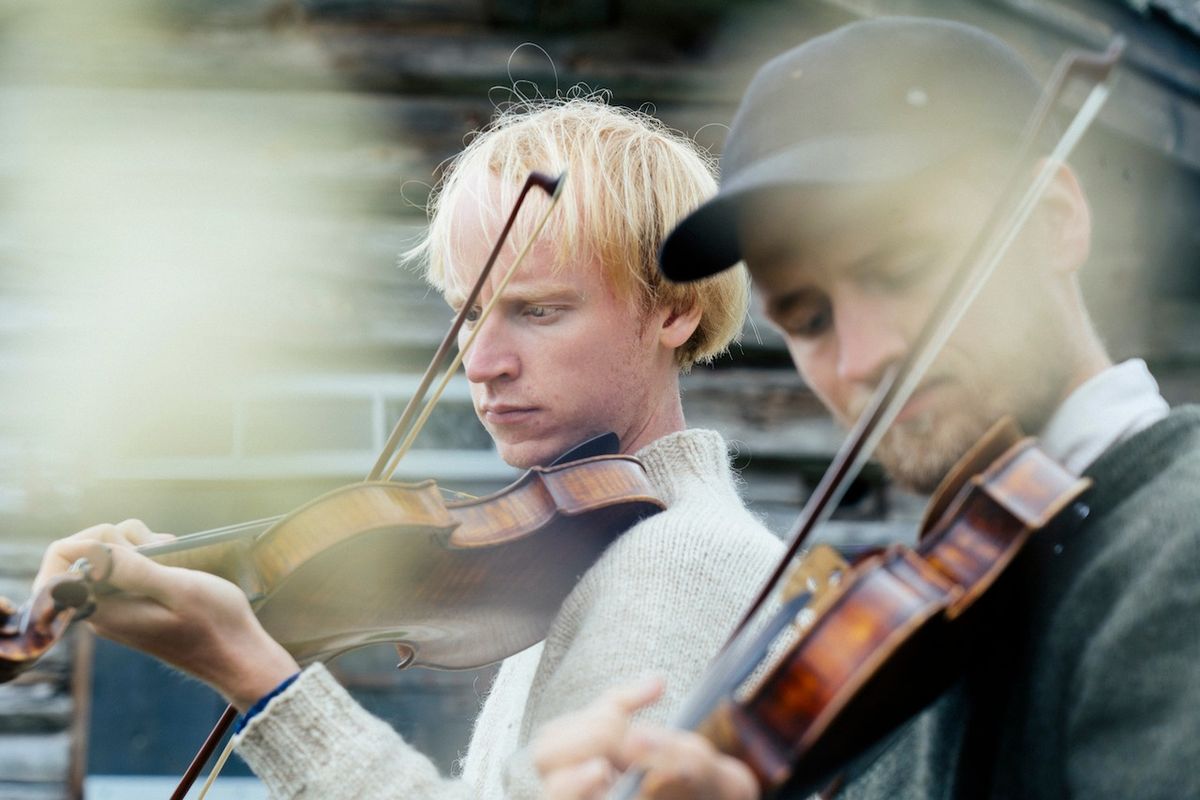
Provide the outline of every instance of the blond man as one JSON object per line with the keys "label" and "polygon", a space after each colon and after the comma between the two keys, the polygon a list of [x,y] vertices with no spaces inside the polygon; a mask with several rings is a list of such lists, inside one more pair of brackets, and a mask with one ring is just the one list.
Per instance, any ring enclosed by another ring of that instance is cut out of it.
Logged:
{"label": "blond man", "polygon": [[[116,548],[113,581],[126,595],[102,602],[92,621],[99,632],[155,655],[205,680],[251,717],[237,735],[237,749],[276,797],[534,798],[542,794],[527,744],[543,722],[582,708],[611,686],[654,672],[669,688],[663,701],[643,713],[661,721],[682,698],[780,552],[780,544],[742,507],[723,439],[712,431],[686,430],[680,399],[678,373],[723,351],[740,329],[747,302],[747,280],[739,271],[687,286],[670,285],[657,274],[656,255],[666,230],[716,189],[709,162],[691,143],[646,117],[580,98],[503,115],[455,160],[432,204],[428,236],[411,254],[425,261],[430,282],[457,308],[482,265],[513,197],[530,170],[570,171],[564,197],[549,230],[504,290],[463,361],[476,410],[505,461],[521,468],[547,462],[593,433],[616,432],[624,452],[638,455],[668,508],[625,532],[582,578],[559,611],[544,642],[505,661],[478,718],[460,777],[444,778],[430,761],[355,703],[320,664],[303,670],[261,629],[238,589],[212,576],[161,567],[125,548]],[[91,529],[52,546],[38,580],[62,571],[96,539],[132,545],[158,536],[133,521]],[[489,303],[517,248],[507,247],[477,303]],[[518,243],[530,235],[527,221],[513,232]]]}

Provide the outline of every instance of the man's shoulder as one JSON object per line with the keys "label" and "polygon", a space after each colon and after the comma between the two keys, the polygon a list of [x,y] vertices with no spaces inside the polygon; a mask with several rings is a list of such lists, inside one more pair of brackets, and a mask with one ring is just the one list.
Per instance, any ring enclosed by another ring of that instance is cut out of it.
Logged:
{"label": "man's shoulder", "polygon": [[718,432],[704,429],[686,429],[661,438],[639,452],[636,457],[643,460],[652,481],[662,492],[667,505],[665,510],[643,520],[620,539],[629,549],[686,547],[689,551],[718,551],[777,546],[779,541],[746,506],[740,494],[740,478],[730,465],[728,443]]}
{"label": "man's shoulder", "polygon": [[1200,492],[1196,491],[1200,474],[1200,406],[1182,406],[1173,410],[1169,416],[1106,452],[1087,472],[1094,481],[1094,504],[1102,518],[1114,517],[1125,527],[1132,523],[1131,516],[1143,516],[1147,519],[1170,523],[1165,533],[1183,533],[1200,530]]}
{"label": "man's shoulder", "polygon": [[694,580],[724,582],[729,581],[758,581],[765,578],[782,554],[783,542],[738,500],[724,501],[711,497],[705,498],[689,493],[680,497],[665,510],[642,520],[619,537],[605,553],[600,564],[604,572],[614,571],[627,577],[658,583]]}
{"label": "man's shoulder", "polygon": [[640,560],[657,554],[678,561],[706,560],[753,557],[776,558],[782,551],[782,542],[738,499],[722,500],[697,494],[684,494],[663,511],[642,520],[623,535],[613,547],[619,557]]}
{"label": "man's shoulder", "polygon": [[1096,470],[1097,488],[1117,494],[1116,500],[1098,499],[1107,508],[1062,540],[1049,561],[1045,591],[1062,597],[1050,607],[1049,624],[1040,638],[1041,667],[1029,684],[1038,687],[1037,714],[1062,726],[1064,777],[1082,788],[1099,775],[1114,795],[1127,796],[1129,787],[1145,786],[1149,796],[1162,796],[1165,776],[1194,761],[1197,724],[1193,709],[1200,700],[1200,642],[1195,623],[1200,610],[1200,466],[1200,408],[1182,408],[1116,448]]}
{"label": "man's shoulder", "polygon": [[1085,523],[1063,539],[1056,560],[1062,561],[1058,574],[1069,601],[1064,606],[1066,618],[1086,619],[1089,626],[1100,625],[1113,615],[1144,614],[1165,586],[1200,580],[1200,434],[1200,407],[1181,407],[1166,418],[1106,453],[1089,472],[1096,481],[1090,496],[1084,498],[1092,510]]}

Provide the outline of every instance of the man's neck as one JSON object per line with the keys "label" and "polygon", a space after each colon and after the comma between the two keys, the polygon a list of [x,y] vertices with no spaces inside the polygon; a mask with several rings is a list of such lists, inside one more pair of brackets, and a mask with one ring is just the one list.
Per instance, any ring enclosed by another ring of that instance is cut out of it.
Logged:
{"label": "man's neck", "polygon": [[669,434],[684,430],[686,427],[677,378],[666,391],[660,393],[660,403],[647,414],[635,428],[621,434],[621,452],[628,454],[633,454],[652,442]]}

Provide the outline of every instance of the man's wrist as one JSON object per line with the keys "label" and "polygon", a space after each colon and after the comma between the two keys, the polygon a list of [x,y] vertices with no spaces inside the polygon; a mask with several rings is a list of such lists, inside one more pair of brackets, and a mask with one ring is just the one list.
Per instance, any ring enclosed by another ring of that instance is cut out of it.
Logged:
{"label": "man's wrist", "polygon": [[251,719],[264,710],[271,701],[289,688],[300,676],[301,672],[298,670],[275,686],[272,690],[261,697],[247,708],[238,719],[233,731],[235,735],[241,732]]}
{"label": "man's wrist", "polygon": [[260,699],[278,687],[280,683],[299,672],[300,667],[287,651],[271,639],[271,647],[264,649],[246,650],[239,656],[240,666],[225,673],[220,680],[212,682],[223,696],[240,712],[245,712]]}

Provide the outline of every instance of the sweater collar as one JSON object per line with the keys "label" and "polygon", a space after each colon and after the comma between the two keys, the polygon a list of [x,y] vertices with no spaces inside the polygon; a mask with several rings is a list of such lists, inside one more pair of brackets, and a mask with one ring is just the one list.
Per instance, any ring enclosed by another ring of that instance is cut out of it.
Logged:
{"label": "sweater collar", "polygon": [[716,431],[701,429],[688,429],[661,437],[634,454],[643,464],[650,480],[667,504],[671,505],[690,486],[694,487],[697,481],[702,482],[707,490],[728,494],[731,499],[736,499],[735,478],[729,463],[729,457],[724,439]]}
{"label": "sweater collar", "polygon": [[1084,382],[1072,392],[1053,415],[1041,433],[1040,444],[1043,450],[1074,474],[1081,474],[1103,453],[1115,444],[1125,440],[1167,416],[1169,409],[1145,363],[1140,359],[1132,359],[1106,369]]}

